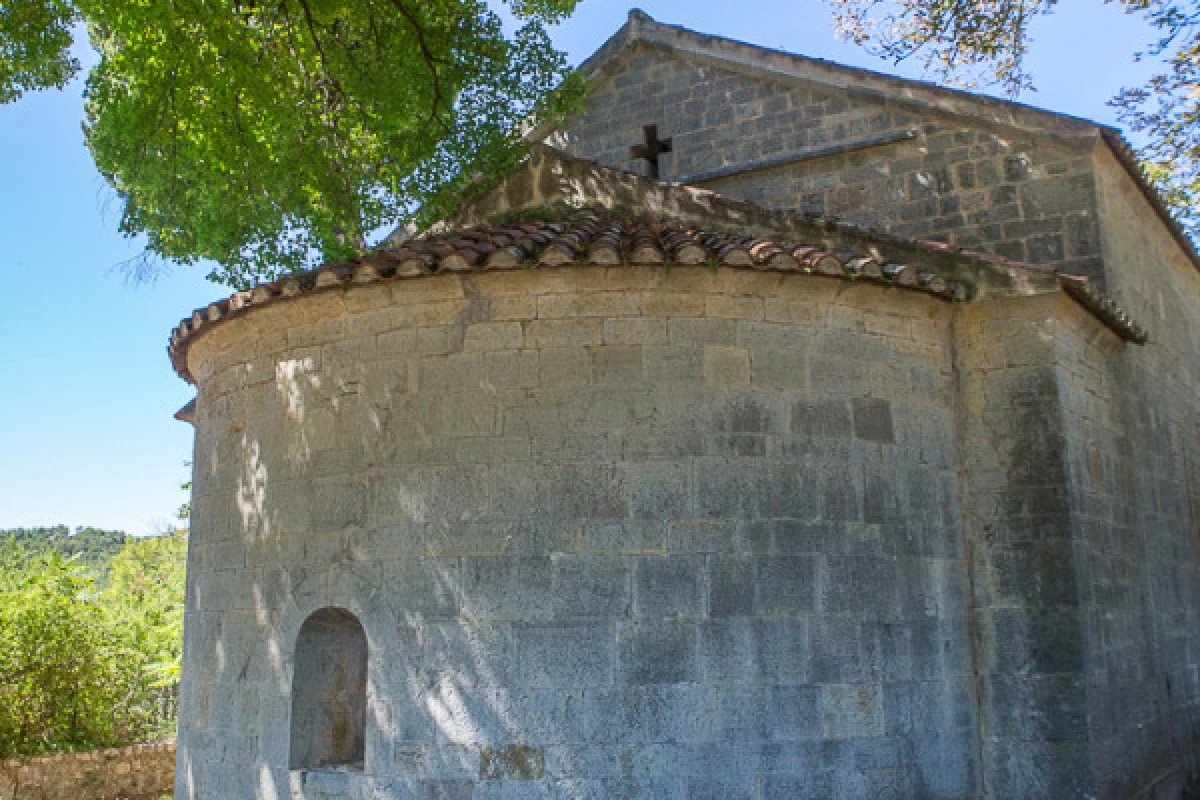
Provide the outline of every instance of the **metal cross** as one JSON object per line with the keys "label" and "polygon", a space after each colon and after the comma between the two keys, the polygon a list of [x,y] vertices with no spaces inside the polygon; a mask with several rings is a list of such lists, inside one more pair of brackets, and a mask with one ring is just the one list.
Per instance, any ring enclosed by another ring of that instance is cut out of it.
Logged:
{"label": "metal cross", "polygon": [[641,145],[631,146],[630,151],[630,159],[642,159],[648,162],[648,178],[659,179],[659,154],[672,152],[672,139],[659,140],[657,134],[657,125],[647,125],[643,128],[645,143]]}

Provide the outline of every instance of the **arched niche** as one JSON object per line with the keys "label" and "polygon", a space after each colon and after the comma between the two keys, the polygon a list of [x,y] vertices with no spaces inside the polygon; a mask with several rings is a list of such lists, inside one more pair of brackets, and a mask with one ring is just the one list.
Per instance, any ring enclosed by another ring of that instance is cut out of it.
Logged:
{"label": "arched niche", "polygon": [[368,644],[362,625],[354,615],[342,609],[329,607],[317,611],[308,617],[300,628],[295,648],[290,735],[290,768],[302,770],[335,769],[362,770],[364,765]]}

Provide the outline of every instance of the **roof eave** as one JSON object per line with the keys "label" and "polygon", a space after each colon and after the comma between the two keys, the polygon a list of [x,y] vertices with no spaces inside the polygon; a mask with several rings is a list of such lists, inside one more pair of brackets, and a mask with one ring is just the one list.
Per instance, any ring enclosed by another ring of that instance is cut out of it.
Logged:
{"label": "roof eave", "polygon": [[1133,180],[1140,192],[1162,220],[1172,236],[1195,267],[1200,271],[1200,254],[1188,233],[1175,217],[1161,196],[1148,179],[1134,150],[1117,129],[1105,126],[1098,126],[1100,137]]}

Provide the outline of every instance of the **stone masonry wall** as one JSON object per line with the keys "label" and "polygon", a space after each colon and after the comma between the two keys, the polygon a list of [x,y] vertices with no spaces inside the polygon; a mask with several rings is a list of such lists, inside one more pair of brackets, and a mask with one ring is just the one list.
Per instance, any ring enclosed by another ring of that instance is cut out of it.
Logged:
{"label": "stone masonry wall", "polygon": [[[967,576],[959,509],[949,305],[924,295],[810,277],[687,269],[575,268],[432,278],[314,295],[264,308],[207,331],[191,345],[189,364],[199,387],[177,797],[614,798],[975,797],[979,786]],[[362,622],[370,647],[365,772],[289,772],[287,730],[295,642],[303,619],[325,606],[345,608]]]}
{"label": "stone masonry wall", "polygon": [[176,751],[173,741],[86,752],[59,754],[54,756],[0,761],[0,797],[4,800],[155,800],[173,791]]}
{"label": "stone masonry wall", "polygon": [[[959,425],[965,536],[972,577],[972,622],[977,644],[975,667],[979,679],[980,731],[984,779],[983,798],[1095,798],[1089,739],[1081,614],[1066,483],[1067,468],[1055,353],[1058,316],[1075,308],[1069,299],[1052,296],[1004,300],[963,308],[955,327],[960,382]],[[1108,332],[1089,318],[1094,330]]]}
{"label": "stone masonry wall", "polygon": [[704,188],[772,207],[804,210],[899,234],[949,242],[960,246],[1052,266],[1104,282],[1091,160],[1094,139],[1076,140],[1024,133],[912,107],[899,99],[884,99],[765,76],[641,42],[594,81],[586,112],[548,141],[571,154],[640,173],[645,165],[629,158],[629,146],[641,143],[643,124],[657,124],[660,138],[672,137],[674,152],[660,158],[663,179],[885,133],[918,130],[917,139],[702,183]]}
{"label": "stone masonry wall", "polygon": [[1200,376],[1200,275],[1141,197],[1139,191],[1117,162],[1102,148],[1097,151],[1097,179],[1105,259],[1114,297],[1150,329],[1150,342],[1142,349],[1115,348],[1107,337],[1091,335],[1082,320],[1062,329],[1060,346],[1070,460],[1071,493],[1088,656],[1089,707],[1096,769],[1102,780],[1098,797],[1177,797],[1179,784],[1197,772],[1196,754],[1200,749],[1200,462],[1200,427],[1197,415],[1197,387]]}

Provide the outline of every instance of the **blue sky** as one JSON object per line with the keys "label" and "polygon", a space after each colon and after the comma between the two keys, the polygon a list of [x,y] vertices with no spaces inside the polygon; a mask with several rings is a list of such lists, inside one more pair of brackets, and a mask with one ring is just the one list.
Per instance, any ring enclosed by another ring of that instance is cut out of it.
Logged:
{"label": "blue sky", "polygon": [[[194,308],[225,296],[229,290],[204,281],[205,268],[178,268],[149,284],[128,285],[117,265],[140,252],[141,243],[118,234],[119,204],[95,170],[83,144],[81,87],[78,82],[62,92],[43,92],[0,108],[0,390],[0,528],[52,524],[91,525],[148,534],[167,524],[186,497],[179,487],[188,478],[193,429],[171,417],[193,394],[173,373],[164,351],[169,330]],[[1133,64],[1133,53],[1151,39],[1145,24],[1095,0],[1065,0],[1054,15],[1037,21],[1029,64],[1039,91],[1021,98],[1024,102],[1112,124],[1117,120],[1106,102],[1122,85],[1136,84],[1149,74],[1149,65]],[[917,64],[894,67],[834,38],[828,6],[807,0],[644,0],[640,7],[656,19],[753,43],[911,77],[921,77]],[[623,24],[629,6],[607,0],[584,0],[575,16],[557,29],[555,40],[577,64]]]}

